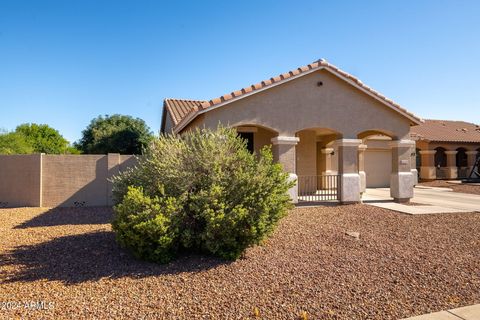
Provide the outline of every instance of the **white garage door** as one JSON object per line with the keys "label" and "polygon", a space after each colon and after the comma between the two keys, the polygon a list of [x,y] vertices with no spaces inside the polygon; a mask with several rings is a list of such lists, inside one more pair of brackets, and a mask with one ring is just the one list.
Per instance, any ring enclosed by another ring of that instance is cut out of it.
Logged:
{"label": "white garage door", "polygon": [[390,187],[391,162],[391,154],[390,150],[369,150],[367,149],[365,153],[365,161],[366,183],[366,187]]}

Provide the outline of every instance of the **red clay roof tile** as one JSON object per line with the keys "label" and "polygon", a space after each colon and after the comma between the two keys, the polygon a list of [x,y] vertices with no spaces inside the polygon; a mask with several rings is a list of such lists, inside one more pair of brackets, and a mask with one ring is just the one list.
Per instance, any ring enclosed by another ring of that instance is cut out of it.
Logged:
{"label": "red clay roof tile", "polygon": [[480,143],[480,126],[472,123],[461,121],[437,120],[425,120],[425,122],[419,125],[411,127],[410,134],[413,139],[440,142],[461,142]]}
{"label": "red clay roof tile", "polygon": [[[194,116],[190,117],[192,119],[187,119],[187,116],[193,113],[199,112],[216,105],[252,92],[269,86],[280,81],[285,80],[311,70],[322,67],[337,73],[360,86],[363,89],[371,93],[378,98],[384,101],[399,111],[404,113],[413,118],[415,122],[421,123],[422,120],[397,104],[361,82],[360,80],[322,59],[305,66],[303,66],[293,70],[260,82],[225,95],[207,101],[166,99],[165,102],[167,109],[172,115],[176,127],[180,127],[181,125],[185,125],[194,118]],[[191,110],[184,110],[187,108],[191,108]]]}

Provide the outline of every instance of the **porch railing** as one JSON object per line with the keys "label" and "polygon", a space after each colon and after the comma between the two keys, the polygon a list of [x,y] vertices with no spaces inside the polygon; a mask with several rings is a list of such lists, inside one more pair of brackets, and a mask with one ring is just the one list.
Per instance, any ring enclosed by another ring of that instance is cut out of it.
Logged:
{"label": "porch railing", "polygon": [[303,175],[298,177],[298,197],[299,201],[316,201],[339,200],[340,195],[338,191],[340,182],[339,175]]}

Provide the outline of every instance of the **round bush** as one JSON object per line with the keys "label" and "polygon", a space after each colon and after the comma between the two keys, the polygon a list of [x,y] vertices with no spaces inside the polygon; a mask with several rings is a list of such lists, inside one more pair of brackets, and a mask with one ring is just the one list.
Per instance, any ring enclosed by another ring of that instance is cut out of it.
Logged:
{"label": "round bush", "polygon": [[152,141],[143,156],[139,157],[136,166],[113,178],[115,207],[115,216],[112,224],[118,243],[131,250],[137,257],[163,263],[169,261],[180,251],[204,252],[228,259],[237,259],[246,248],[259,243],[273,231],[278,222],[286,213],[291,204],[287,191],[293,185],[288,180],[288,175],[282,171],[281,166],[273,162],[272,154],[269,147],[263,148],[259,154],[251,154],[246,148],[246,142],[238,137],[234,129],[219,127],[216,131],[207,129],[192,131],[181,136],[161,136]]}

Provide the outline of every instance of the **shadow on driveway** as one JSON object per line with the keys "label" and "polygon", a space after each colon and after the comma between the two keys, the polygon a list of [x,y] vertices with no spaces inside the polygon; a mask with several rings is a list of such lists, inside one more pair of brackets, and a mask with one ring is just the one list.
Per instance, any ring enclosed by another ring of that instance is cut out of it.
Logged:
{"label": "shadow on driveway", "polygon": [[175,274],[183,272],[195,272],[212,268],[229,262],[228,261],[197,255],[184,256],[166,265],[151,263],[138,260],[118,246],[115,241],[113,232],[102,231],[62,237],[46,242],[34,245],[17,247],[13,252],[0,255],[0,266],[5,267],[10,270],[15,270],[8,274],[3,273],[0,277],[0,282],[36,281],[42,279],[72,284],[98,280],[105,277],[112,278],[130,277],[135,278],[163,275]]}

